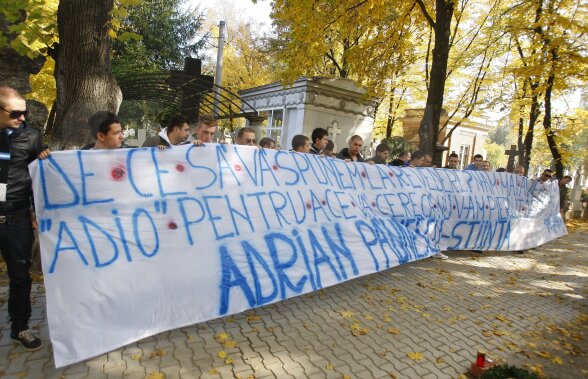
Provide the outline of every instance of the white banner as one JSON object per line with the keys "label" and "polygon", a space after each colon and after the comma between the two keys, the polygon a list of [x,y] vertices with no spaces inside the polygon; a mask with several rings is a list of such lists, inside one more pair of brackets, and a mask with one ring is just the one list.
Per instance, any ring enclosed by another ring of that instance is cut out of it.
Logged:
{"label": "white banner", "polygon": [[230,145],[209,144],[203,147],[187,146],[167,150],[135,149],[54,152],[48,159],[31,163],[47,298],[49,328],[57,367],[77,362],[161,332],[223,316],[309,292],[447,250],[519,250],[532,248],[567,233],[559,213],[558,183],[540,184],[512,174],[436,169],[401,168],[354,163],[319,156]]}

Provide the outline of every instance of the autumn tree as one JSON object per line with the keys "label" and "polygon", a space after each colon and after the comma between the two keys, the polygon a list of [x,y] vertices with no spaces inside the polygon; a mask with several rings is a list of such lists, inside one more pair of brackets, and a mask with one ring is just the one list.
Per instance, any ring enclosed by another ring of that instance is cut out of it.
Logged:
{"label": "autumn tree", "polygon": [[284,0],[275,0],[272,15],[277,34],[273,44],[277,59],[285,63],[284,70],[281,74],[287,84],[300,76],[311,76],[322,75],[353,79],[359,84],[367,88],[370,94],[383,95],[386,91],[386,86],[415,60],[412,36],[420,31],[415,24],[414,2],[406,1],[397,2],[385,1],[380,2],[347,0],[341,1],[292,2]]}
{"label": "autumn tree", "polygon": [[[551,153],[557,176],[562,177],[563,173],[566,153],[558,139],[558,132],[553,123],[553,97],[568,92],[586,81],[588,57],[586,46],[588,28],[586,21],[588,14],[586,8],[581,6],[579,2],[571,0],[546,0],[532,1],[528,0],[517,4],[507,10],[508,29],[513,37],[515,47],[520,59],[513,69],[520,85],[522,95],[526,95],[530,102],[529,120],[525,161],[527,165],[530,159],[530,144],[534,131],[534,123],[539,120],[542,100],[543,116],[542,121],[545,137]],[[519,123],[519,146],[521,145],[522,127]]]}

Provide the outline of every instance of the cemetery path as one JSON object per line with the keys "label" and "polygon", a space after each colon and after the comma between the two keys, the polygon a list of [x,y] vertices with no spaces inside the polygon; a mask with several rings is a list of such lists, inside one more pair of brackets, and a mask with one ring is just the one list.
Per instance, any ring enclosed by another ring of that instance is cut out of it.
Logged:
{"label": "cemetery path", "polygon": [[580,224],[567,236],[523,253],[494,253],[450,252],[447,261],[431,259],[411,263],[309,294],[239,314],[159,334],[87,361],[59,369],[54,368],[49,340],[43,284],[35,283],[33,287],[33,315],[30,326],[38,330],[44,342],[43,348],[36,352],[28,352],[10,340],[7,318],[7,287],[4,269],[0,286],[0,377],[5,378],[202,378],[465,378],[477,352],[483,350],[492,359],[532,370],[552,378],[575,378],[588,376],[588,224]]}

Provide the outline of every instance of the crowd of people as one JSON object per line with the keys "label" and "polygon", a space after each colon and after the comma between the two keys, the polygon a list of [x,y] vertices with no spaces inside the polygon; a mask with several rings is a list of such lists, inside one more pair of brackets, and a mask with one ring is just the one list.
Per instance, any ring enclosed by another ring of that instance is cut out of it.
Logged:
{"label": "crowd of people", "polygon": [[[33,232],[37,227],[33,210],[31,179],[27,165],[34,160],[47,158],[51,152],[43,145],[41,134],[36,130],[27,126],[25,120],[28,112],[24,98],[11,87],[0,85],[0,249],[7,267],[9,279],[9,291],[8,310],[11,323],[11,338],[31,351],[38,350],[42,344],[40,339],[31,332],[28,324],[31,314],[30,294],[32,281],[29,272],[31,263]],[[402,153],[390,161],[390,147],[383,143],[376,147],[374,156],[366,159],[362,156],[363,138],[357,134],[351,137],[347,145],[336,154],[333,141],[329,140],[327,129],[315,128],[310,137],[300,134],[291,139],[291,151],[333,157],[352,162],[368,162],[372,164],[387,164],[405,167],[434,167],[432,157],[419,151]],[[190,132],[190,120],[181,114],[170,119],[166,127],[156,135],[146,139],[142,146],[164,149],[189,143],[199,146],[212,142],[217,131],[217,121],[210,115],[200,116],[193,133]],[[82,149],[117,149],[122,147],[124,137],[121,122],[114,113],[103,111],[91,115],[88,120],[88,126],[95,141]],[[256,132],[252,127],[242,127],[235,135],[235,144],[267,149],[280,149],[276,142],[267,136],[258,142]],[[490,163],[477,153],[465,170],[490,171]],[[450,153],[444,169],[459,169],[460,160],[458,154]],[[562,198],[562,211],[567,198],[566,184],[572,179],[566,175],[560,182]],[[552,180],[553,172],[547,168],[537,180],[544,182]],[[525,175],[525,168],[519,165],[513,172],[518,175]],[[436,258],[448,259],[443,253],[437,253]]]}

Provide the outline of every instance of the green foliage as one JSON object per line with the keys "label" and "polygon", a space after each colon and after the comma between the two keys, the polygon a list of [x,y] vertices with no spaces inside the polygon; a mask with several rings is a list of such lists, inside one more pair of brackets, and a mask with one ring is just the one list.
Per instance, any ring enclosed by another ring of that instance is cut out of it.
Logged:
{"label": "green foliage", "polygon": [[[120,77],[126,74],[148,73],[161,70],[178,69],[183,69],[185,56],[197,56],[206,41],[208,35],[200,36],[203,16],[198,10],[184,10],[184,0],[142,0],[135,2],[134,6],[120,8],[112,15],[119,19],[118,37],[112,42],[112,69],[115,76]],[[146,128],[147,135],[156,134],[160,126],[164,125],[174,111],[158,101],[145,101],[123,101],[119,111],[119,116],[128,129]]]}
{"label": "green foliage", "polygon": [[485,147],[487,152],[486,156],[486,160],[488,160],[494,169],[501,167],[506,168],[507,163],[509,158],[505,155],[505,146],[489,141],[486,141],[486,145]]}
{"label": "green foliage", "polygon": [[380,142],[389,146],[390,150],[389,156],[393,159],[399,156],[401,152],[405,151],[409,151],[411,152],[415,150],[413,144],[409,141],[402,137],[398,136],[394,136],[392,137],[384,139]]}
{"label": "green foliage", "polygon": [[186,56],[197,56],[207,40],[207,35],[200,36],[203,16],[197,9],[182,11],[184,0],[144,0],[132,7],[117,10],[115,15],[121,19],[118,38],[113,41],[112,48],[112,61],[114,73],[145,71],[152,71],[156,69],[181,69]]}
{"label": "green foliage", "polygon": [[488,132],[488,139],[492,142],[500,145],[507,146],[510,142],[510,126],[497,126]]}
{"label": "green foliage", "polygon": [[3,0],[0,12],[0,19],[4,17],[9,24],[5,34],[0,29],[0,48],[8,46],[23,56],[26,55],[33,58],[41,54],[46,56],[48,48],[52,46],[58,40],[57,33],[57,14],[58,0]]}
{"label": "green foliage", "polygon": [[519,368],[515,366],[511,366],[504,364],[506,365],[498,365],[491,368],[480,375],[480,379],[505,379],[509,378],[518,379],[539,379],[538,375],[525,369]]}

